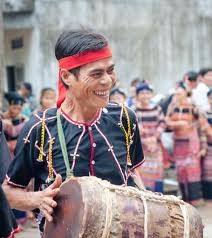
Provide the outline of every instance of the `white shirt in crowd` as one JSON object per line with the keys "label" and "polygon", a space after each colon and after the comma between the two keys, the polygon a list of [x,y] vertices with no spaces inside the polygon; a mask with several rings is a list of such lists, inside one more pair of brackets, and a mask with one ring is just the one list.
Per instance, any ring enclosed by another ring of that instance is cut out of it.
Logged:
{"label": "white shirt in crowd", "polygon": [[210,107],[207,96],[207,92],[209,91],[209,87],[205,84],[201,82],[200,82],[197,87],[198,88],[193,89],[192,92],[192,101],[198,108],[201,112],[206,112],[210,110]]}

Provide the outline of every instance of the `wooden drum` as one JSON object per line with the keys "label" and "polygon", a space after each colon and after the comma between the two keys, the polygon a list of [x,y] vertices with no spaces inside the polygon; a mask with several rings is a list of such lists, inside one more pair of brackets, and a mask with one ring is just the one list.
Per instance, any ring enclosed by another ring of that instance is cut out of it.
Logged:
{"label": "wooden drum", "polygon": [[125,187],[113,185],[106,181],[90,176],[92,177],[84,177],[72,178],[62,184],[60,193],[55,197],[58,204],[53,213],[54,220],[50,223],[46,223],[44,234],[44,238],[203,238],[203,229],[201,217],[197,212],[195,208],[179,199],[174,196],[157,194],[146,190],[141,190],[131,187]]}

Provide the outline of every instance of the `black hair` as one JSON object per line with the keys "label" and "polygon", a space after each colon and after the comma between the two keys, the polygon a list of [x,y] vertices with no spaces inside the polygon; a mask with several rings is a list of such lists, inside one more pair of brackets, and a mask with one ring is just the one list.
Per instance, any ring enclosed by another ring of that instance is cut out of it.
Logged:
{"label": "black hair", "polygon": [[192,82],[196,82],[198,78],[199,74],[197,72],[193,71],[190,71],[185,74],[186,75],[187,75],[189,81]]}
{"label": "black hair", "polygon": [[212,89],[211,87],[207,93],[207,97],[212,96]]}
{"label": "black hair", "polygon": [[212,68],[202,68],[201,70],[200,68],[199,75],[201,75],[202,77],[209,72],[212,72]]}
{"label": "black hair", "polygon": [[23,85],[29,92],[31,96],[32,94],[32,87],[30,83],[28,82],[23,82],[22,86]]}
{"label": "black hair", "polygon": [[118,87],[115,87],[111,89],[110,93],[110,97],[116,94],[121,94],[122,96],[126,97],[126,94],[123,89]]}
{"label": "black hair", "polygon": [[16,92],[14,91],[10,91],[5,93],[4,92],[4,96],[7,101],[8,101],[9,105],[21,105],[21,106],[23,105],[25,101],[23,97]]}
{"label": "black hair", "polygon": [[[55,46],[55,55],[58,61],[59,60],[63,58],[88,51],[96,51],[101,49],[107,46],[108,42],[103,35],[94,32],[90,30],[81,29],[79,30],[66,31],[61,34],[58,39]],[[80,67],[73,69],[69,71],[74,74],[77,77],[79,73],[79,69]]]}
{"label": "black hair", "polygon": [[185,90],[186,90],[186,87],[183,81],[181,80],[177,82],[177,88],[181,88]]}

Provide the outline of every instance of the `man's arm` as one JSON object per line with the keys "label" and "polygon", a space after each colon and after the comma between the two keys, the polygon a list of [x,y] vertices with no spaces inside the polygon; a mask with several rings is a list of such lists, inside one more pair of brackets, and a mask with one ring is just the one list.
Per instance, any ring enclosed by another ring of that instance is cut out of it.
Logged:
{"label": "man's arm", "polygon": [[58,173],[53,184],[52,183],[49,187],[42,191],[33,192],[29,192],[22,188],[16,187],[11,185],[6,181],[4,182],[3,187],[4,191],[9,202],[11,207],[20,210],[32,210],[37,208],[41,209],[40,210],[49,222],[51,222],[53,218],[52,218],[51,214],[53,213],[53,208],[57,206],[57,204],[54,200],[54,198],[58,193],[60,189],[59,188],[62,182],[62,178]]}
{"label": "man's arm", "polygon": [[133,175],[133,177],[135,184],[139,187],[137,188],[145,189],[145,187],[142,180],[141,175],[140,169],[141,165],[137,167],[132,171]]}

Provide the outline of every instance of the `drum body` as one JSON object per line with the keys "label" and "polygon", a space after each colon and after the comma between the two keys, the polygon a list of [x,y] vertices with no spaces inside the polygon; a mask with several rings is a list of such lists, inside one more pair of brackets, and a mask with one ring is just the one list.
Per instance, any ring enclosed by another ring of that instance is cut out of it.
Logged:
{"label": "drum body", "polygon": [[201,218],[194,207],[173,196],[157,194],[146,190],[141,190],[131,187],[124,187],[113,185],[108,182],[95,177],[80,177],[70,179],[62,184],[60,193],[57,195],[56,200],[58,204],[53,215],[54,220],[50,223],[46,223],[44,235],[45,238],[136,238],[203,238],[203,228]]}

